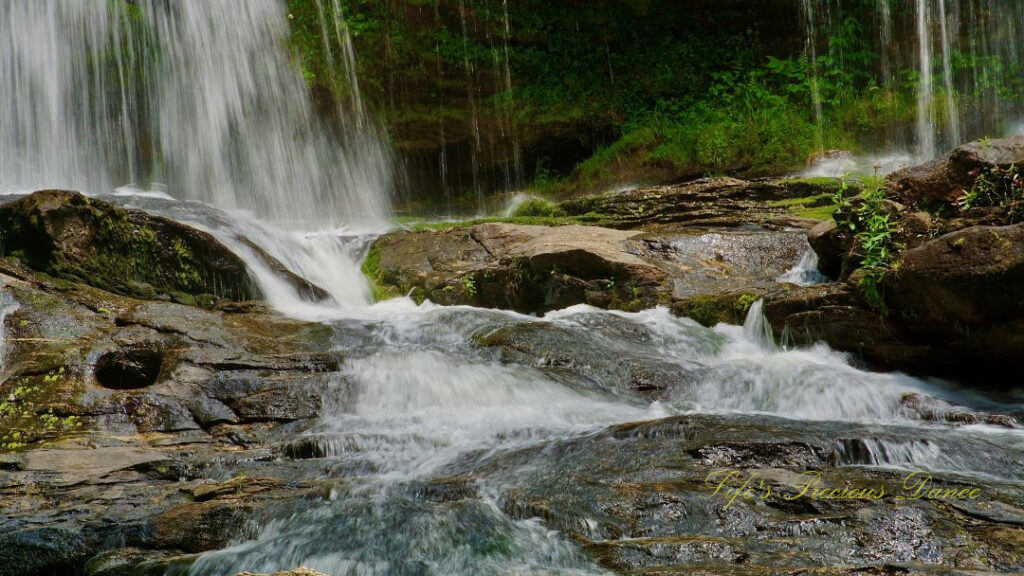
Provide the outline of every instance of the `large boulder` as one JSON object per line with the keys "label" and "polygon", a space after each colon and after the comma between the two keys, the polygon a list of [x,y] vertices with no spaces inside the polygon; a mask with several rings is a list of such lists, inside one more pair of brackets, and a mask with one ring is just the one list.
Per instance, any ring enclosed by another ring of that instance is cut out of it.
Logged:
{"label": "large boulder", "polygon": [[393,234],[382,237],[373,246],[369,259],[376,269],[371,271],[375,281],[393,293],[408,293],[443,304],[466,304],[511,309],[527,313],[548,311],[580,303],[612,308],[649,307],[659,303],[659,294],[668,294],[666,273],[637,255],[636,233],[594,227],[574,226],[557,227],[527,226],[494,223],[443,230]]}
{"label": "large boulder", "polygon": [[983,385],[996,381],[989,377],[1015,368],[1024,353],[1024,223],[1011,226],[974,226],[929,240],[900,254],[896,270],[886,275],[881,284],[888,314],[873,309],[860,298],[856,284],[860,273],[855,273],[845,282],[772,293],[765,304],[765,313],[773,327],[790,342],[803,345],[822,340],[835,349],[854,353],[871,366],[905,371],[919,375],[951,377]]}
{"label": "large boulder", "polygon": [[1009,138],[993,140],[989,139],[978,140],[958,147],[943,158],[896,172],[887,178],[887,185],[898,193],[902,201],[911,205],[923,202],[955,203],[964,191],[973,187],[979,174],[986,171],[1024,165],[1024,136],[1014,136]]}
{"label": "large boulder", "polygon": [[998,227],[976,226],[945,235],[903,253],[897,272],[886,283],[890,304],[903,322],[932,334],[963,332],[1024,317],[1024,224]]}
{"label": "large boulder", "polygon": [[205,300],[225,299],[235,301],[251,300],[259,296],[243,261],[209,234],[167,219],[136,210],[126,210],[104,201],[88,198],[76,192],[55,190],[37,192],[0,207],[0,228],[3,256],[17,256],[33,269],[60,278],[83,281],[91,285],[114,293],[145,298],[168,296],[189,303],[195,302],[195,297]]}
{"label": "large boulder", "polygon": [[852,353],[860,360],[870,365],[924,374],[937,367],[932,363],[934,349],[923,343],[910,340],[900,327],[863,304],[855,290],[845,283],[832,283],[771,294],[766,300],[763,311],[775,331],[786,344],[810,345],[816,342],[824,342],[834,349]]}
{"label": "large boulder", "polygon": [[711,325],[719,321],[739,323],[756,296],[782,288],[775,279],[794,266],[808,248],[802,231],[779,232],[762,230],[696,231],[665,233],[632,232],[589,226],[548,227],[491,223],[433,231],[399,232],[380,237],[372,247],[364,269],[377,285],[379,295],[411,295],[445,305],[463,304],[515,310],[526,313],[540,313],[586,303],[600,308],[632,310],[672,304],[677,312]]}

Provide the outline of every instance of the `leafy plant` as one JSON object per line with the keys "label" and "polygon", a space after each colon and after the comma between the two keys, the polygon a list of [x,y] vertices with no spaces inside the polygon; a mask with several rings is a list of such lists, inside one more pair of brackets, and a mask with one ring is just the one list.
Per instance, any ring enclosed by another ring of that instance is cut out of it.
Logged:
{"label": "leafy plant", "polygon": [[839,190],[833,196],[833,202],[836,207],[834,214],[838,225],[854,234],[857,248],[857,255],[862,259],[859,271],[858,289],[866,302],[881,313],[887,314],[888,310],[881,287],[882,281],[887,273],[894,268],[894,254],[897,248],[894,243],[895,227],[885,199],[884,188],[880,185],[869,187],[858,197],[856,202],[845,194],[849,182],[844,178]]}
{"label": "leafy plant", "polygon": [[880,286],[881,282],[885,275],[892,267],[893,242],[894,228],[885,206],[883,188],[877,187],[862,194],[863,201],[857,210],[858,226],[857,240],[862,261],[861,269],[863,274],[858,283],[861,292],[867,303],[884,314],[888,311]]}
{"label": "leafy plant", "polygon": [[[976,206],[1011,208],[1016,204],[1024,201],[1024,178],[1015,164],[1005,169],[997,167],[988,168],[971,171],[969,175],[974,178],[974,182],[970,190],[964,191],[957,201],[957,205],[961,212],[965,212]],[[1015,212],[1011,209],[1010,213],[1011,219]]]}

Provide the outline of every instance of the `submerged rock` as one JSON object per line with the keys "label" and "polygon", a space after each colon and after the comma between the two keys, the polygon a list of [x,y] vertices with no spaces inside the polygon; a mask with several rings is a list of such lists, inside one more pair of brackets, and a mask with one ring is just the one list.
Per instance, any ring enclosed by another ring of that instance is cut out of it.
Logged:
{"label": "submerged rock", "polygon": [[188,304],[219,298],[237,301],[257,299],[259,293],[241,260],[209,234],[167,219],[136,210],[126,210],[101,200],[88,198],[76,192],[47,189],[0,206],[0,225],[3,255],[18,257],[33,269],[63,279],[78,281],[115,293],[143,298],[170,297]]}
{"label": "submerged rock", "polygon": [[[504,457],[518,465],[509,472],[493,473],[510,486],[498,502],[513,519],[541,518],[547,527],[569,535],[606,569],[627,574],[930,574],[984,572],[1012,574],[1024,567],[1020,544],[1024,514],[1012,482],[964,483],[957,475],[934,474],[934,486],[957,491],[976,489],[981,499],[914,498],[913,482],[906,482],[909,472],[863,466],[898,466],[910,451],[921,450],[942,454],[975,449],[980,460],[986,458],[983,440],[959,445],[914,437],[912,429],[887,431],[856,424],[797,422],[763,416],[687,416],[614,426],[600,433],[553,442],[541,450],[526,450]],[[1019,464],[1001,472],[1015,475]]]}

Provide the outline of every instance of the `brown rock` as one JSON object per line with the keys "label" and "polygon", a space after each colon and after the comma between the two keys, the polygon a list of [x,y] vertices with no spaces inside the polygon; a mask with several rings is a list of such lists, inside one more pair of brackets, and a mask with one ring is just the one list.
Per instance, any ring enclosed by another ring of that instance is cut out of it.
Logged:
{"label": "brown rock", "polygon": [[905,203],[915,205],[922,201],[935,201],[953,204],[964,190],[970,189],[974,184],[977,175],[975,171],[994,168],[1008,168],[1012,165],[1024,165],[1024,135],[1009,138],[993,140],[979,140],[960,146],[943,158],[896,172],[887,178],[887,185],[898,193]]}
{"label": "brown rock", "polygon": [[251,300],[259,295],[242,260],[208,234],[173,221],[136,210],[126,210],[104,201],[88,198],[76,192],[46,189],[0,207],[0,227],[4,231],[3,254],[16,256],[33,269],[64,279],[84,281],[90,285],[120,294],[149,298],[162,294],[176,296],[180,299],[194,304],[194,296],[209,295],[234,301]]}
{"label": "brown rock", "polygon": [[808,232],[808,241],[818,257],[819,261],[818,268],[824,274],[832,278],[839,278],[843,267],[843,262],[849,247],[850,235],[838,228],[836,222],[830,220],[819,223]]}
{"label": "brown rock", "polygon": [[379,239],[373,249],[378,251],[380,281],[392,287],[394,292],[409,293],[443,304],[463,304],[512,309],[524,312],[543,312],[580,303],[587,303],[618,308],[649,306],[656,304],[659,292],[665,292],[666,273],[638,256],[637,233],[595,227],[575,226],[556,227],[526,226],[493,223],[446,230],[391,234]]}
{"label": "brown rock", "polygon": [[1024,224],[999,227],[976,226],[946,235],[907,251],[902,256],[898,271],[886,284],[891,306],[909,324],[933,333],[959,330],[1004,322],[1024,316]]}
{"label": "brown rock", "polygon": [[[372,250],[376,265],[375,279],[387,293],[412,295],[446,305],[464,304],[539,313],[583,303],[602,308],[636,310],[683,300],[698,304],[679,310],[707,310],[705,296],[722,297],[731,302],[739,296],[767,293],[781,288],[775,279],[797,263],[808,247],[800,231],[685,231],[662,235],[587,226],[544,227],[492,223],[447,230],[389,234],[377,240]],[[728,315],[713,315],[724,320],[743,322],[730,304]],[[753,301],[747,297],[742,312]]]}

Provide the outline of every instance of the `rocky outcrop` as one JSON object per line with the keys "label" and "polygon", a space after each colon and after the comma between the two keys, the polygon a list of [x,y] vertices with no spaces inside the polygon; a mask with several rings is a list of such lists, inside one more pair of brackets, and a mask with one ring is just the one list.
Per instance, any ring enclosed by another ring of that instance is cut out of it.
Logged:
{"label": "rocky outcrop", "polygon": [[954,204],[963,192],[973,187],[980,173],[997,169],[1007,169],[1013,166],[1024,166],[1024,135],[997,140],[983,139],[960,146],[944,157],[921,165],[908,168],[895,173],[887,178],[887,185],[897,193],[902,202],[912,204],[931,201]]}
{"label": "rocky outcrop", "polygon": [[972,331],[978,328],[1024,317],[1024,224],[998,227],[975,226],[937,238],[902,254],[898,270],[887,282],[890,304],[906,323],[933,334],[943,326],[948,331]]}
{"label": "rocky outcrop", "polygon": [[[693,231],[670,234],[650,234],[587,226],[546,227],[491,223],[436,231],[400,232],[381,237],[373,244],[366,269],[382,294],[405,294],[447,305],[463,304],[515,310],[526,313],[539,313],[586,303],[601,308],[634,310],[676,303],[681,312],[700,309],[703,314],[692,314],[709,324],[740,319],[757,295],[781,288],[774,279],[796,264],[807,247],[802,232],[737,231]],[[708,306],[709,295],[725,304]]]}
{"label": "rocky outcrop", "polygon": [[[647,187],[565,201],[558,205],[558,210],[582,223],[623,229],[648,228],[664,224],[694,226],[733,227],[755,224],[765,224],[780,227],[808,228],[816,224],[815,220],[793,216],[786,202],[806,198],[809,205],[826,205],[832,202],[823,195],[839,192],[839,181],[824,183],[798,180],[748,181],[731,178],[721,177],[699,179],[675,185]],[[850,193],[855,193],[857,185],[851,184]]]}
{"label": "rocky outcrop", "polygon": [[[809,242],[819,256],[821,270],[847,284],[772,295],[765,308],[774,327],[799,343],[822,339],[835,349],[855,352],[868,362],[882,368],[965,379],[984,384],[1001,371],[1012,370],[1024,353],[1024,340],[1018,334],[1024,320],[1024,228],[1016,214],[1024,200],[1024,186],[1014,164],[1024,161],[1024,136],[1002,140],[980,141],[961,146],[944,159],[892,175],[883,189],[884,198],[871,201],[857,197],[835,215],[838,223],[821,223],[809,232]],[[888,270],[874,281],[883,301],[870,306],[858,296],[865,272],[861,268],[864,248],[858,238],[858,227],[870,217],[886,218],[892,255]]]}
{"label": "rocky outcrop", "polygon": [[35,270],[63,279],[83,282],[114,293],[143,298],[169,297],[185,303],[212,303],[219,299],[238,301],[252,300],[260,295],[250,279],[245,265],[238,257],[207,233],[137,210],[126,210],[100,200],[88,198],[75,192],[48,189],[0,206],[0,223],[3,256],[15,256]]}
{"label": "rocky outcrop", "polygon": [[861,360],[869,365],[929,375],[955,368],[960,360],[955,356],[949,356],[950,350],[940,350],[920,341],[915,342],[904,329],[865,304],[854,286],[843,283],[832,283],[771,294],[767,297],[764,307],[765,315],[781,340],[787,344],[808,345],[818,342],[825,342],[834,349],[853,353]]}
{"label": "rocky outcrop", "polygon": [[0,392],[5,404],[0,413],[0,455],[0,575],[79,573],[86,561],[114,545],[132,548],[95,557],[86,574],[164,574],[170,564],[190,562],[184,554],[221,547],[242,533],[242,519],[279,504],[319,494],[308,482],[261,478],[255,474],[225,482],[222,478],[240,475],[255,458],[267,457],[276,443],[301,430],[321,413],[324,388],[346,384],[336,372],[341,359],[332,352],[330,327],[287,320],[254,304],[236,305],[233,311],[214,311],[168,302],[136,299],[38,273],[16,258],[0,259],[0,283],[19,308],[7,314],[5,363]]}

